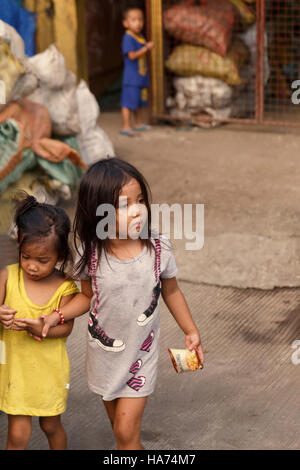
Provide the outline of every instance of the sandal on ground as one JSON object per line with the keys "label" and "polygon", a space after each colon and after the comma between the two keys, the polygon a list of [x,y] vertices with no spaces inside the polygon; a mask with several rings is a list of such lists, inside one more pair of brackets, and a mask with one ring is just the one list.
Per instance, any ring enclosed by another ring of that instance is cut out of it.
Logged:
{"label": "sandal on ground", "polygon": [[121,130],[120,133],[122,135],[130,137],[134,137],[138,136],[137,132],[134,131],[136,130],[129,129],[127,130]]}
{"label": "sandal on ground", "polygon": [[133,129],[136,131],[144,131],[153,130],[153,127],[146,124],[144,124],[140,127],[136,128]]}

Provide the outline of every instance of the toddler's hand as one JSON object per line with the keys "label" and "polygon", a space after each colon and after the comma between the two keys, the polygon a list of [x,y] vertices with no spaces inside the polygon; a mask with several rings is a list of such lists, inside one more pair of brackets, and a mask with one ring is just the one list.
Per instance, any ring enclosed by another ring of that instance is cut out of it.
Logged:
{"label": "toddler's hand", "polygon": [[28,331],[28,335],[34,339],[40,342],[44,340],[46,338],[42,338],[38,336],[34,335],[29,332]]}
{"label": "toddler's hand", "polygon": [[198,331],[196,331],[188,335],[186,335],[186,349],[192,350],[196,348],[199,354],[200,360],[203,365],[204,361],[204,355],[200,339],[200,335],[199,335]]}
{"label": "toddler's hand", "polygon": [[17,311],[12,309],[9,307],[5,305],[1,305],[0,308],[0,321],[5,329],[11,329],[12,325],[14,321],[14,317],[17,312]]}
{"label": "toddler's hand", "polygon": [[55,311],[47,316],[43,316],[39,317],[43,320],[44,325],[42,331],[42,336],[44,339],[47,335],[50,328],[58,325],[60,321],[60,317]]}
{"label": "toddler's hand", "polygon": [[45,338],[43,338],[41,336],[43,325],[43,321],[40,319],[16,319],[14,323],[13,329],[20,330],[26,330],[30,336],[39,341],[41,341]]}

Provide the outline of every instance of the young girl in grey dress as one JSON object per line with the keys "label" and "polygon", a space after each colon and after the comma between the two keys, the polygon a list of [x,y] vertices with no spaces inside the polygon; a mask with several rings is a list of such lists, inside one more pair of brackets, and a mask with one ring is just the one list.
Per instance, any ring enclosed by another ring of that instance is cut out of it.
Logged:
{"label": "young girl in grey dress", "polygon": [[[143,449],[140,439],[140,430],[142,417],[147,398],[154,390],[157,372],[159,333],[159,298],[160,292],[168,308],[185,335],[186,348],[191,349],[197,348],[202,362],[204,358],[198,330],[192,318],[184,297],[176,282],[177,266],[168,240],[151,232],[151,214],[147,183],[138,170],[128,163],[118,158],[110,158],[95,163],[88,169],[81,182],[74,225],[74,239],[78,254],[75,270],[81,281],[81,292],[69,304],[45,318],[44,334],[62,319],[68,320],[89,311],[87,362],[87,375],[89,388],[94,392],[101,395],[114,431],[118,449]],[[99,209],[104,203],[115,209],[115,219],[109,219],[105,212]]]}

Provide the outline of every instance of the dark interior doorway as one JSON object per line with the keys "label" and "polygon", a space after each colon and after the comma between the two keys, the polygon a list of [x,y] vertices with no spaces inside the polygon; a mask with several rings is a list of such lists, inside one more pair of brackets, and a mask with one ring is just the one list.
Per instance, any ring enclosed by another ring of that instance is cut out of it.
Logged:
{"label": "dark interior doorway", "polygon": [[132,6],[136,6],[145,10],[145,0],[88,0],[86,3],[86,33],[88,64],[88,71],[89,85],[91,90],[99,101],[102,110],[110,110],[119,109],[121,92],[123,65],[123,60],[121,48],[122,37],[124,33],[124,29],[122,24],[123,12],[126,7]]}

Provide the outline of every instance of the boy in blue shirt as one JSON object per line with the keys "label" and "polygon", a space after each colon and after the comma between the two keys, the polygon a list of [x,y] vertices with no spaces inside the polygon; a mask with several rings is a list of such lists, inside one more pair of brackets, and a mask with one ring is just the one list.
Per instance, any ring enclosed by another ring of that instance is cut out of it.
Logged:
{"label": "boy in blue shirt", "polygon": [[[147,53],[152,50],[154,46],[153,42],[147,42],[141,33],[144,26],[144,16],[142,10],[138,8],[129,8],[124,12],[123,25],[126,29],[122,43],[122,49],[124,60],[124,67],[122,93],[121,101],[123,124],[121,134],[132,137],[138,135],[138,131],[148,130],[151,127],[143,123],[143,109],[147,104],[147,88],[149,84],[149,76],[146,57]],[[131,126],[131,115],[133,115],[134,121],[134,130]]]}

